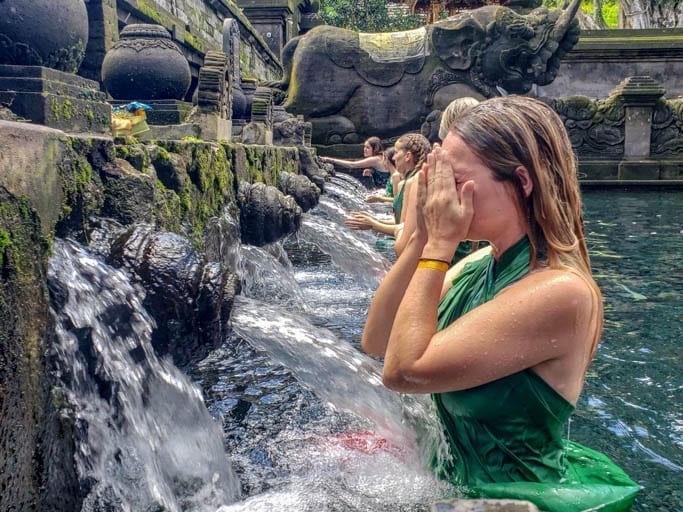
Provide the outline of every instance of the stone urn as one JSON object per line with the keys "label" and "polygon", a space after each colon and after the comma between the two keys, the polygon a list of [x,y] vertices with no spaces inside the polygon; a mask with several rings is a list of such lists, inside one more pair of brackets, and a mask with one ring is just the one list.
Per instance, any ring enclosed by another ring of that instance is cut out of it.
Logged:
{"label": "stone urn", "polygon": [[146,24],[132,24],[125,27],[120,34],[120,40],[106,53],[102,66],[102,81],[107,92],[116,100],[183,100],[191,84],[191,75],[188,61],[179,48],[171,39],[169,32],[162,25]]}
{"label": "stone urn", "polygon": [[88,39],[88,14],[83,0],[0,0],[0,64],[43,66],[67,72],[76,72],[84,57]]}

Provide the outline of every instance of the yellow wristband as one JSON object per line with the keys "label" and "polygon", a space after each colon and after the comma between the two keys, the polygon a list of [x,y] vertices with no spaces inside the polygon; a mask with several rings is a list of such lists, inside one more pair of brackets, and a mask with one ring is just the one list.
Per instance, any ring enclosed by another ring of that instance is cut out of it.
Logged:
{"label": "yellow wristband", "polygon": [[441,271],[442,272],[447,272],[449,266],[448,262],[440,260],[429,259],[425,258],[421,258],[417,264],[417,268],[427,268]]}

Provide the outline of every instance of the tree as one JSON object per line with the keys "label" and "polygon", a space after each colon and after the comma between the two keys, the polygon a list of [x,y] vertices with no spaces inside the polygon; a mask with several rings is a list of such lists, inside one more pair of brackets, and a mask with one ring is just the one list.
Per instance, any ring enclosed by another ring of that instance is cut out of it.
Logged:
{"label": "tree", "polygon": [[319,14],[327,24],[361,32],[384,32],[413,29],[424,25],[424,19],[411,13],[405,9],[398,7],[395,11],[388,8],[386,0],[321,0]]}
{"label": "tree", "polygon": [[619,23],[619,28],[632,28],[636,29],[643,28],[666,28],[683,27],[683,0],[620,0]]}
{"label": "tree", "polygon": [[[582,28],[589,29],[614,28],[643,29],[650,28],[666,28],[683,27],[683,0],[584,0],[581,6],[581,11],[578,15]],[[543,0],[544,5],[551,7],[557,7],[562,5],[562,0]]]}

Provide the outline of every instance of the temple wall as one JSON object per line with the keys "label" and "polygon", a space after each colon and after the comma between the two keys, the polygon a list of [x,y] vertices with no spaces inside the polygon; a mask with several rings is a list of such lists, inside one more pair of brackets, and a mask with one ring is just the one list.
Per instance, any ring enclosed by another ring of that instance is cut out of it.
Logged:
{"label": "temple wall", "polygon": [[[55,339],[54,321],[49,309],[46,275],[51,243],[55,236],[66,237],[83,229],[92,215],[107,216],[127,225],[136,222],[150,222],[164,230],[194,235],[191,241],[201,244],[206,222],[227,208],[235,213],[244,208],[245,199],[237,200],[242,183],[279,185],[281,173],[299,174],[301,149],[290,147],[247,146],[231,143],[160,142],[156,144],[115,144],[111,138],[91,135],[68,135],[61,131],[33,124],[0,120],[0,456],[4,471],[0,471],[0,510],[70,512],[81,509],[83,496],[75,466],[74,451],[75,417],[52,362]],[[277,220],[260,217],[271,233]]]}
{"label": "temple wall", "polygon": [[683,29],[645,29],[643,30],[605,30],[583,31],[577,44],[562,60],[562,64],[556,78],[551,84],[537,87],[536,91],[539,97],[556,98],[577,95],[585,96],[595,99],[606,97],[621,81],[630,76],[649,76],[658,82],[666,91],[666,98],[673,98],[683,95]]}
{"label": "temple wall", "polygon": [[238,21],[241,40],[240,60],[242,76],[264,80],[272,80],[280,78],[282,71],[278,56],[274,54],[259,32],[255,29],[237,6],[228,0],[91,0],[87,5],[89,13],[90,35],[86,59],[79,72],[82,76],[100,81],[99,73],[104,54],[118,39],[118,31],[126,25],[133,23],[152,23],[159,24],[167,28],[188,59],[195,80],[206,50],[221,50],[223,46],[223,21],[227,18],[232,18]]}

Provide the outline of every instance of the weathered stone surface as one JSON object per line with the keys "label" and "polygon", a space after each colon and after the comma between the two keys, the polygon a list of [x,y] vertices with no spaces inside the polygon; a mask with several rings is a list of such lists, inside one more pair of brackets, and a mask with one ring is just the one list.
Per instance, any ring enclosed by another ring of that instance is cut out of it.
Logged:
{"label": "weathered stone surface", "polygon": [[431,512],[538,512],[539,509],[532,503],[527,501],[514,500],[478,499],[456,499],[454,500],[442,501],[435,503],[431,506]]}
{"label": "weathered stone surface", "polygon": [[36,123],[71,132],[85,132],[104,133],[109,132],[111,107],[105,101],[105,94],[100,91],[98,83],[71,74],[48,68],[36,66],[0,65],[0,102],[8,107],[17,115]]}
{"label": "weathered stone surface", "polygon": [[30,207],[37,211],[44,237],[49,234],[59,218],[63,196],[60,176],[57,170],[57,165],[61,160],[64,150],[64,134],[60,131],[44,127],[8,121],[0,121],[0,169],[2,169],[2,185],[13,197],[26,197]]}
{"label": "weathered stone surface", "polygon": [[313,142],[317,144],[356,143],[370,136],[379,136],[386,139],[419,130],[422,121],[432,110],[443,110],[453,98],[462,96],[489,97],[506,93],[527,93],[534,84],[550,83],[558,72],[561,57],[578,41],[578,23],[573,20],[580,0],[574,0],[564,12],[539,8],[523,16],[504,6],[487,6],[459,14],[417,30],[385,34],[361,34],[330,26],[320,26],[289,42],[283,51],[284,78],[275,86],[286,93],[285,107],[288,112],[302,115],[313,124]]}
{"label": "weathered stone surface", "polygon": [[241,181],[238,196],[238,203],[240,210],[240,224],[242,241],[251,245],[262,246],[276,241],[298,230],[302,211],[292,196],[286,196],[274,187],[259,183],[251,184]]}
{"label": "weathered stone surface", "polygon": [[0,4],[0,64],[12,64],[44,66],[69,72],[75,72],[83,59],[88,38],[87,12],[83,0],[35,0],[31,2],[20,0],[4,0]]}
{"label": "weathered stone surface", "polygon": [[125,160],[117,158],[114,162],[103,167],[100,172],[104,186],[104,204],[102,213],[124,224],[130,224],[136,222],[151,222],[154,215],[154,202],[155,176],[141,173]]}
{"label": "weathered stone surface", "polygon": [[278,189],[286,195],[292,196],[301,208],[304,213],[317,205],[320,197],[320,189],[305,176],[293,174],[286,172],[281,172],[278,181]]}
{"label": "weathered stone surface", "polygon": [[183,367],[191,362],[200,360],[221,343],[229,328],[229,318],[235,294],[239,292],[239,281],[235,275],[223,270],[219,263],[208,263],[194,250],[186,239],[173,233],[155,231],[153,226],[143,224],[131,229],[112,243],[111,261],[128,269],[134,277],[146,289],[145,307],[156,320],[157,326],[152,335],[152,342],[158,355],[170,354],[177,365]]}

